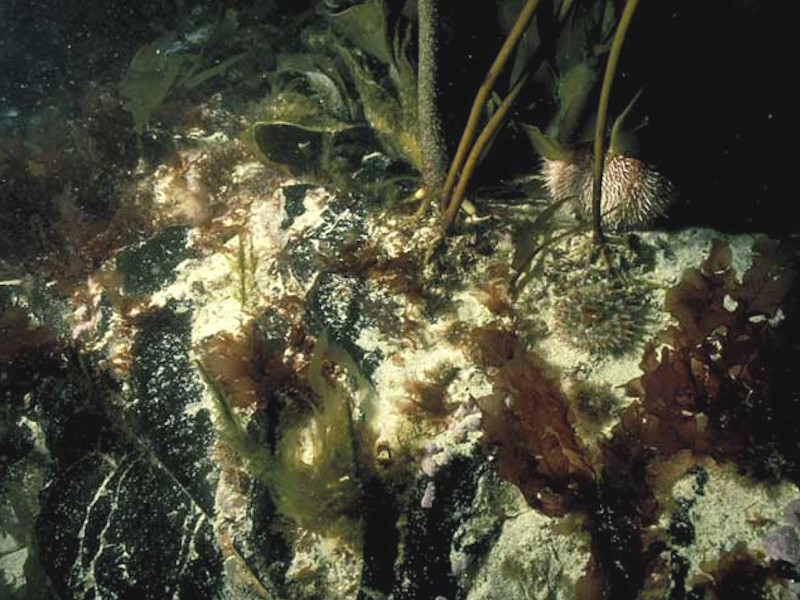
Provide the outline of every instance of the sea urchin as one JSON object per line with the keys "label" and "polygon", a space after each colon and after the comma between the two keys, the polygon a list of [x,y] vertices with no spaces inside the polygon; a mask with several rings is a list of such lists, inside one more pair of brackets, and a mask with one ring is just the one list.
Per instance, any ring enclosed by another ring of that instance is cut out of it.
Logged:
{"label": "sea urchin", "polygon": [[636,347],[643,335],[650,309],[647,292],[642,286],[610,279],[591,282],[584,285],[576,286],[570,295],[559,298],[555,304],[555,322],[558,334],[569,345],[593,354],[622,355]]}
{"label": "sea urchin", "polygon": [[[606,159],[602,188],[601,208],[604,226],[617,231],[645,227],[658,216],[664,214],[674,195],[674,188],[670,181],[650,165],[638,159],[618,154]],[[589,221],[592,213],[592,176],[589,155],[584,153],[577,161],[543,159],[542,171],[545,185],[554,201],[572,201],[580,218]]]}

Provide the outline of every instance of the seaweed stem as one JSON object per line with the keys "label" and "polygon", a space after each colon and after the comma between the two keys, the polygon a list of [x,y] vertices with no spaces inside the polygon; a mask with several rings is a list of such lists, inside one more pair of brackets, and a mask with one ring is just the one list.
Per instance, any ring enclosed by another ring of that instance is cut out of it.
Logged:
{"label": "seaweed stem", "polygon": [[438,40],[437,31],[439,0],[418,0],[418,73],[417,86],[418,122],[424,184],[430,195],[436,193],[442,186],[445,176],[446,161],[441,122],[438,107]]}
{"label": "seaweed stem", "polygon": [[488,72],[474,99],[466,127],[463,132],[454,158],[450,166],[442,192],[442,207],[452,204],[448,199],[466,158],[470,146],[476,135],[481,112],[492,90],[497,79],[522,35],[527,28],[539,3],[539,0],[528,0],[520,12],[514,25]]}
{"label": "seaweed stem", "polygon": [[604,136],[608,113],[611,90],[625,36],[639,0],[627,0],[619,23],[614,35],[607,62],[602,85],[596,123],[593,150],[593,176],[592,199],[593,223],[594,240],[596,244],[604,246],[606,241],[602,228],[602,183],[604,163]]}
{"label": "seaweed stem", "polygon": [[238,241],[237,264],[239,273],[240,295],[240,301],[243,311],[247,305],[247,283],[246,254],[244,240],[241,234],[238,237]]}
{"label": "seaweed stem", "polygon": [[473,145],[461,171],[461,176],[449,202],[443,219],[442,228],[445,233],[449,230],[453,223],[463,202],[466,189],[473,173],[485,150],[502,125],[511,106],[530,76],[530,69],[521,76],[501,103]]}

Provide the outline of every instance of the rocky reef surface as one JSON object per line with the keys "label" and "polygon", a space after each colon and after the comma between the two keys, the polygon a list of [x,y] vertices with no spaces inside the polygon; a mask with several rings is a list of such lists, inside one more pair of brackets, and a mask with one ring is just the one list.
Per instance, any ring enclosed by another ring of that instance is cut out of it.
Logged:
{"label": "rocky reef surface", "polygon": [[[268,34],[229,11],[211,27],[202,11],[190,14],[180,41],[167,36],[139,48],[120,83],[89,82],[72,96],[21,110],[0,104],[0,176],[4,185],[0,221],[0,599],[524,600],[789,600],[800,597],[800,404],[796,250],[790,241],[690,227],[613,234],[602,258],[587,227],[551,198],[539,177],[523,177],[470,195],[476,210],[443,239],[438,216],[417,210],[414,129],[385,119],[404,97],[400,69],[394,105],[379,93],[366,118],[338,93],[327,61],[300,53],[275,56],[268,106],[247,50],[269,55]],[[302,101],[280,76],[296,72],[341,118],[304,128],[278,119]],[[356,51],[338,57],[358,73],[357,56],[373,67],[391,50],[371,39],[372,64]],[[219,77],[211,94],[196,91]],[[336,26],[354,36],[347,17]]]}
{"label": "rocky reef surface", "polygon": [[726,235],[709,230],[632,233],[614,242],[619,279],[591,260],[590,234],[555,236],[522,279],[513,265],[520,255],[517,226],[536,220],[537,204],[522,207],[511,225],[476,223],[448,242],[444,252],[425,259],[437,227],[372,206],[369,197],[278,175],[243,154],[224,171],[231,200],[217,217],[197,221],[186,183],[201,162],[191,163],[181,182],[163,166],[142,175],[135,185],[150,190],[160,226],[150,235],[113,253],[66,297],[32,273],[6,266],[3,284],[3,532],[0,562],[7,597],[113,598],[586,598],[634,588],[638,598],[731,598],[718,590],[729,583],[790,595],[797,547],[792,504],[799,495],[783,431],[761,431],[781,414],[763,405],[790,402],[764,358],[790,325],[790,267],[777,244],[759,235]]}

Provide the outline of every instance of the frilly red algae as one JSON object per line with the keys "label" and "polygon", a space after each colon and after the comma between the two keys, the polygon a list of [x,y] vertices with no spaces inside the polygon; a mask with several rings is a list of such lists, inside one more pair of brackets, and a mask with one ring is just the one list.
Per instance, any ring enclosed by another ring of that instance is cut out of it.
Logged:
{"label": "frilly red algae", "polygon": [[418,415],[419,419],[426,418],[434,422],[444,423],[456,407],[447,404],[448,397],[447,390],[460,371],[450,363],[443,363],[426,372],[424,380],[411,380],[406,382],[405,388],[408,393],[408,403],[400,408],[411,416]]}
{"label": "frilly red algae", "polygon": [[763,419],[781,399],[769,393],[778,367],[774,361],[781,346],[779,321],[795,280],[794,261],[774,242],[761,241],[754,246],[755,261],[739,283],[733,270],[730,249],[720,242],[715,242],[709,257],[700,268],[687,271],[682,281],[667,293],[666,307],[679,323],[664,334],[673,347],[663,348],[659,358],[651,347],[642,362],[643,376],[629,385],[629,393],[641,397],[641,408],[649,420],[642,422],[640,433],[660,452],[668,455],[682,449],[713,454],[719,458],[742,459],[757,438],[772,434],[758,430],[767,424]]}
{"label": "frilly red algae", "polygon": [[[519,487],[529,504],[551,515],[562,515],[584,502],[594,486],[594,476],[586,450],[576,436],[573,425],[574,419],[566,396],[562,390],[558,375],[550,370],[542,359],[530,352],[513,352],[510,339],[500,332],[486,331],[484,337],[491,337],[495,351],[487,357],[489,365],[499,367],[495,380],[496,393],[490,397],[479,399],[478,403],[482,413],[486,444],[495,456],[499,474]],[[511,354],[503,364],[497,364],[507,351]]]}
{"label": "frilly red algae", "polygon": [[29,354],[42,353],[46,354],[56,349],[57,343],[57,337],[56,332],[46,326],[38,326],[34,324],[26,311],[20,307],[8,307],[0,313],[0,362],[11,362]]}
{"label": "frilly red algae", "polygon": [[713,600],[744,599],[752,600],[767,599],[764,588],[770,574],[769,570],[757,562],[750,554],[747,547],[741,544],[731,551],[724,554],[715,565],[704,565],[704,571],[710,575],[700,581],[694,581],[693,589],[705,594],[703,597]]}
{"label": "frilly red algae", "polygon": [[[789,447],[795,428],[777,418],[787,371],[785,338],[790,335],[782,321],[794,319],[786,316],[794,288],[796,262],[778,243],[759,239],[754,245],[752,266],[742,275],[735,272],[732,250],[720,240],[713,243],[707,259],[697,268],[687,270],[680,282],[666,293],[665,307],[676,323],[660,335],[666,346],[647,345],[641,363],[642,375],[625,386],[628,395],[636,398],[595,452],[590,452],[576,432],[576,417],[568,395],[561,389],[561,376],[525,346],[510,329],[485,327],[472,331],[472,342],[476,358],[492,376],[496,393],[477,400],[483,416],[484,444],[496,460],[498,474],[518,487],[530,505],[550,515],[562,515],[577,509],[586,513],[596,561],[592,592],[610,597],[634,597],[646,582],[665,543],[653,527],[669,504],[673,482],[704,461],[734,461],[757,477],[797,477],[799,453]],[[763,586],[764,575],[752,560],[740,557],[720,565],[724,579],[708,589],[716,595],[743,576],[743,585]]]}
{"label": "frilly red algae", "polygon": [[[796,274],[796,260],[775,241],[762,239],[756,242],[752,250],[754,257],[752,265],[743,276],[740,284],[732,266],[732,255],[729,247],[718,240],[714,242],[708,259],[697,269],[688,270],[679,284],[667,293],[666,308],[677,319],[679,326],[668,331],[668,340],[675,346],[691,346],[703,342],[716,330],[722,328],[746,329],[748,322],[764,322],[758,317],[773,318],[784,303],[793,287]],[[726,332],[728,341],[736,339],[737,333]]]}
{"label": "frilly red algae", "polygon": [[735,285],[735,276],[731,265],[732,255],[730,249],[719,240],[715,240],[708,259],[698,268],[693,268],[686,271],[678,285],[668,290],[665,301],[665,309],[678,320],[679,327],[667,330],[668,339],[676,346],[692,346],[701,342],[716,328],[731,325],[735,316],[725,307],[725,297]]}
{"label": "frilly red algae", "polygon": [[642,398],[641,403],[632,405],[623,416],[623,423],[636,430],[643,443],[658,450],[660,454],[669,456],[683,449],[690,449],[700,452],[708,452],[712,446],[706,436],[706,422],[702,415],[708,396],[708,389],[702,386],[702,382],[710,382],[711,376],[703,363],[684,352],[677,352],[664,348],[659,358],[652,346],[647,350],[641,366],[645,373],[641,378],[630,383],[627,389],[630,394]]}
{"label": "frilly red algae", "polygon": [[202,360],[204,368],[212,375],[224,391],[231,405],[239,408],[256,407],[265,407],[270,397],[277,393],[300,389],[300,380],[292,365],[287,365],[283,357],[284,345],[276,342],[270,343],[253,323],[243,334],[236,336],[227,332],[222,332],[206,342],[202,351]]}

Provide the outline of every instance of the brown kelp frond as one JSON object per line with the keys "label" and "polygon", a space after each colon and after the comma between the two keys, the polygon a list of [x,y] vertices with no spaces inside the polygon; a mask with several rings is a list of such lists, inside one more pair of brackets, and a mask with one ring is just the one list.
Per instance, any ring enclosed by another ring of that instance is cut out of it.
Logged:
{"label": "brown kelp frond", "polygon": [[798,470],[796,450],[791,450],[788,440],[793,434],[793,427],[776,418],[781,402],[792,404],[791,382],[785,367],[795,354],[786,343],[795,329],[794,317],[786,317],[796,275],[795,261],[775,242],[758,241],[754,247],[755,259],[739,283],[732,265],[732,252],[720,241],[713,244],[709,257],[699,268],[687,270],[681,282],[667,293],[666,306],[679,324],[664,332],[664,338],[672,346],[663,348],[659,356],[651,346],[642,361],[643,375],[629,384],[629,393],[640,398],[640,403],[629,408],[628,421],[637,421],[637,434],[662,455],[671,455],[684,449],[725,459],[745,460],[758,474],[767,475],[775,470],[794,472]]}
{"label": "brown kelp frond", "polygon": [[435,422],[443,422],[456,408],[447,404],[447,389],[458,375],[459,369],[448,362],[444,362],[423,373],[423,378],[407,381],[403,384],[408,395],[407,405],[400,408],[406,412],[414,412]]}
{"label": "brown kelp frond", "polygon": [[584,505],[594,492],[594,474],[587,451],[577,437],[573,426],[574,420],[567,398],[561,388],[559,377],[540,357],[523,349],[506,334],[487,334],[483,336],[485,342],[482,350],[490,365],[498,369],[495,379],[495,394],[477,400],[482,413],[486,447],[496,457],[499,474],[519,487],[529,504],[552,515],[559,515]]}

